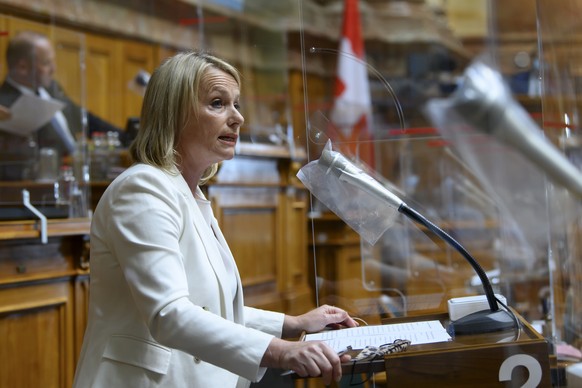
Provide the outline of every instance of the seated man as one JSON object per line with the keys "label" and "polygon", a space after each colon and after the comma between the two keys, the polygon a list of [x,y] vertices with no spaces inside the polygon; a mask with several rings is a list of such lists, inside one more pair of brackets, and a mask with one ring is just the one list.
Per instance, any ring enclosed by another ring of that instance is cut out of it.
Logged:
{"label": "seated man", "polygon": [[[35,153],[39,148],[48,147],[56,149],[60,157],[71,155],[75,150],[76,142],[81,135],[83,126],[83,110],[71,101],[53,78],[56,67],[54,49],[47,36],[34,32],[24,31],[14,36],[9,42],[6,54],[8,74],[0,89],[0,119],[5,119],[11,116],[10,107],[24,94],[34,94],[45,99],[56,99],[64,104],[64,108],[56,113],[50,121],[31,135],[20,135],[0,130],[0,180],[34,179],[34,163]],[[94,132],[114,131],[122,134],[121,130],[110,124],[87,112],[88,137]]]}

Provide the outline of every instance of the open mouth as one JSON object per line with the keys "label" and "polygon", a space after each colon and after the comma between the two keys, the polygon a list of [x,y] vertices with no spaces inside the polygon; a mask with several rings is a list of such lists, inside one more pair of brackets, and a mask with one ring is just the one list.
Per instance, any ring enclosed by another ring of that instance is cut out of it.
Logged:
{"label": "open mouth", "polygon": [[237,136],[233,134],[231,135],[227,135],[219,136],[219,140],[221,140],[227,142],[236,143],[237,139]]}

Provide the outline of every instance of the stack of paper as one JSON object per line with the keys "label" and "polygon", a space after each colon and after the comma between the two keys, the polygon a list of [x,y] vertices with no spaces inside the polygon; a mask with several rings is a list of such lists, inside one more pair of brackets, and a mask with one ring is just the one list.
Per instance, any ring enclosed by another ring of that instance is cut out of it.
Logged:
{"label": "stack of paper", "polygon": [[366,346],[379,346],[385,344],[391,343],[398,339],[406,339],[411,341],[411,345],[450,341],[451,337],[441,323],[437,320],[413,322],[394,324],[363,326],[338,330],[331,330],[313,334],[306,335],[304,340],[319,340],[324,341],[333,349],[338,352],[345,349],[350,346],[354,349],[362,349]]}

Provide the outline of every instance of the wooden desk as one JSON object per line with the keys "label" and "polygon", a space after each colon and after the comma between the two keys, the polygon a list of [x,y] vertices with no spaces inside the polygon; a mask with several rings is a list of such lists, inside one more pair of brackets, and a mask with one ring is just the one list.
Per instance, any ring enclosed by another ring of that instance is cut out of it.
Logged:
{"label": "wooden desk", "polygon": [[[413,345],[405,352],[389,355],[382,360],[357,364],[346,363],[343,367],[343,374],[380,373],[385,371],[387,386],[410,387],[488,387],[551,387],[550,366],[547,341],[529,325],[522,317],[518,316],[523,326],[516,337],[516,331],[508,331],[476,335],[458,336],[451,341],[429,344]],[[383,324],[439,319],[447,328],[448,322],[447,313],[409,318],[397,318],[384,320]]]}
{"label": "wooden desk", "polygon": [[48,240],[46,244],[41,243],[39,222],[33,220],[0,222],[0,387],[68,387],[72,385],[73,376],[86,324],[89,274],[88,269],[88,251],[89,218],[48,220],[47,230]]}

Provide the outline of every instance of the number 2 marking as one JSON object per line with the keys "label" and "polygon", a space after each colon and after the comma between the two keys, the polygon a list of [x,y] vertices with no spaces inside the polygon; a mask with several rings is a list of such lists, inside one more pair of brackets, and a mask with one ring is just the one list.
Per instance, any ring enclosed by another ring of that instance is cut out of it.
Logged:
{"label": "number 2 marking", "polygon": [[509,357],[502,363],[499,372],[499,381],[502,382],[511,380],[511,374],[514,368],[518,366],[522,366],[526,367],[529,373],[529,378],[520,388],[534,388],[538,386],[542,378],[542,369],[540,364],[536,359],[529,355],[523,354],[518,354]]}

